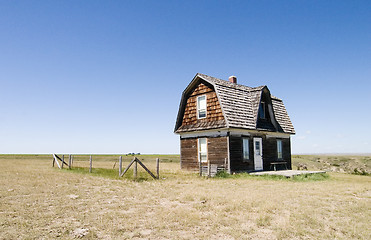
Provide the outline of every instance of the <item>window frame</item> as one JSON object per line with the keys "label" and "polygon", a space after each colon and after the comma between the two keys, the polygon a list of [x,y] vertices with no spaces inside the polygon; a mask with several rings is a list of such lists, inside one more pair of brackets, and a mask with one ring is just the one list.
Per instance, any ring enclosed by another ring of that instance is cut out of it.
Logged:
{"label": "window frame", "polygon": [[[208,149],[207,138],[198,138],[197,141],[198,150],[197,148],[198,156],[198,162],[202,161],[200,162],[202,163],[207,163],[208,161]],[[203,140],[205,140],[205,146],[206,159],[204,160],[201,159],[201,153],[202,155],[201,148],[201,140],[205,139]]]}
{"label": "window frame", "polygon": [[[263,102],[262,100],[259,105],[259,112],[258,110],[259,119],[266,119],[265,104],[264,100]],[[261,118],[261,111],[262,113],[263,116]]]}
{"label": "window frame", "polygon": [[[249,162],[250,160],[250,139],[247,137],[242,137],[242,161],[245,162]],[[245,158],[245,148],[246,150],[245,146],[247,146],[247,158]],[[247,145],[245,145],[245,140],[247,143]]]}
{"label": "window frame", "polygon": [[277,147],[277,158],[278,160],[282,160],[283,158],[283,143],[282,139],[277,139],[277,145],[276,143]]}
{"label": "window frame", "polygon": [[[205,119],[207,116],[207,98],[206,94],[202,95],[201,95],[197,97],[197,119]],[[200,100],[198,99],[202,98],[203,96],[205,99],[205,109],[200,109]],[[200,111],[203,110],[205,111],[205,115],[204,117],[200,117]]]}

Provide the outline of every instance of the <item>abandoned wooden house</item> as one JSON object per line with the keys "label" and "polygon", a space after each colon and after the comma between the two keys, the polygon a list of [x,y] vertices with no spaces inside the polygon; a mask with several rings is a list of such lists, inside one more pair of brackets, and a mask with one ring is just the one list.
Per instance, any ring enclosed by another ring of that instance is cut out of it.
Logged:
{"label": "abandoned wooden house", "polygon": [[180,135],[181,169],[198,170],[202,164],[211,164],[224,167],[229,172],[272,170],[278,168],[284,168],[291,169],[291,152],[290,135],[295,134],[293,126],[281,99],[271,95],[267,86],[251,87],[237,84],[237,78],[232,76],[226,81],[198,73],[183,92],[181,99],[174,132]]}

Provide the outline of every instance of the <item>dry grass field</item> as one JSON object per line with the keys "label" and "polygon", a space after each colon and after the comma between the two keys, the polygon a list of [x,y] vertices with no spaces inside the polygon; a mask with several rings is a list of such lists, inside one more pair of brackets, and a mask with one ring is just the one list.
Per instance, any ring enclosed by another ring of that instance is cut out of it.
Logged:
{"label": "dry grass field", "polygon": [[[261,177],[242,176],[230,178],[200,178],[196,174],[179,170],[178,156],[160,156],[165,162],[161,163],[160,180],[152,180],[142,173],[139,181],[132,181],[129,176],[123,179],[102,170],[94,169],[92,174],[72,170],[52,168],[51,155],[0,155],[0,239],[194,239],[371,239],[371,177],[339,173],[331,173],[329,178],[317,181],[312,180],[272,179]],[[117,156],[94,156],[93,167],[111,169]],[[75,167],[88,167],[87,156],[79,156],[75,162]],[[154,171],[154,156],[139,156]],[[132,157],[125,157],[125,166]]]}
{"label": "dry grass field", "polygon": [[293,168],[294,168],[300,165],[304,165],[313,170],[324,170],[330,172],[349,173],[353,174],[366,175],[371,175],[371,156],[363,155],[356,156],[352,155],[293,155]]}

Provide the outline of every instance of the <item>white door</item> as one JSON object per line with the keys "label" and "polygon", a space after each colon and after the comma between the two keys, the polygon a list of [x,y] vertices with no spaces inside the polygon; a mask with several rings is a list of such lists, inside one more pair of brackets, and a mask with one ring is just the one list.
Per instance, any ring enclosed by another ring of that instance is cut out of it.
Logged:
{"label": "white door", "polygon": [[262,138],[255,138],[253,139],[254,145],[254,162],[255,170],[263,170],[263,166],[262,149]]}

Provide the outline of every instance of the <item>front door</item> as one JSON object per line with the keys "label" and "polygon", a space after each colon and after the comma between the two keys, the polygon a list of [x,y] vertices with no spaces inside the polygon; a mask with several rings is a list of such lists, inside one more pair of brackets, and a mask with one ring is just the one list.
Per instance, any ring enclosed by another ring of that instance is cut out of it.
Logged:
{"label": "front door", "polygon": [[255,170],[263,170],[263,166],[262,149],[262,138],[255,138],[253,139],[254,149],[254,162]]}

